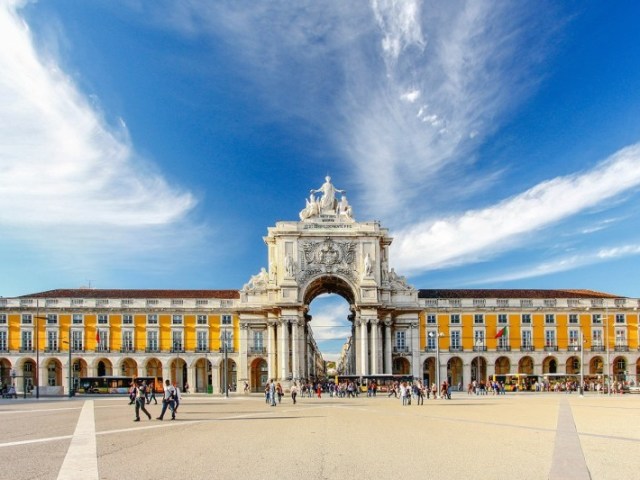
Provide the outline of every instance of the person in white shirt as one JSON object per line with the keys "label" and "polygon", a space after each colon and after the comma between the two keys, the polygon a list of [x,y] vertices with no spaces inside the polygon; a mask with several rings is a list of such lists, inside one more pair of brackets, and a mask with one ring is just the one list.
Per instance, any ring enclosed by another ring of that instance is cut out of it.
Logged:
{"label": "person in white shirt", "polygon": [[163,420],[164,415],[168,407],[172,411],[172,420],[175,420],[175,404],[177,395],[176,388],[172,385],[168,379],[165,382],[163,399],[162,402],[162,408],[161,413],[157,420]]}

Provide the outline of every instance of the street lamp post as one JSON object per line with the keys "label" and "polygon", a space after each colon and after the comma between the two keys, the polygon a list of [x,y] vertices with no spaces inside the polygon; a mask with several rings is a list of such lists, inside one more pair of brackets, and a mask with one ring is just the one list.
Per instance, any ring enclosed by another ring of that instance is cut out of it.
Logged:
{"label": "street lamp post", "polygon": [[72,361],[72,335],[71,324],[68,330],[68,376],[69,376],[68,380],[69,386],[68,397],[71,398],[73,394]]}
{"label": "street lamp post", "polygon": [[35,332],[36,362],[35,380],[36,386],[36,399],[39,399],[39,303],[36,299],[36,306],[35,327]]}
{"label": "street lamp post", "polygon": [[223,375],[224,385],[225,397],[229,398],[228,379],[228,359],[227,336],[227,331],[226,326],[223,329],[223,338],[224,360],[224,368]]}

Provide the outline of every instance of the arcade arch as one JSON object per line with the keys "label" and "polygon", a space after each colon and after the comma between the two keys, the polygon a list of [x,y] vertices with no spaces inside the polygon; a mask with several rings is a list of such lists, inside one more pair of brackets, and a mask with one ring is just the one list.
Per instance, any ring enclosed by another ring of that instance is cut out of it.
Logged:
{"label": "arcade arch", "polygon": [[508,357],[502,356],[496,359],[495,366],[495,371],[497,375],[507,375],[510,373],[511,367],[510,361]]}
{"label": "arcade arch", "polygon": [[263,392],[269,380],[268,375],[268,366],[267,361],[263,358],[255,358],[251,364],[250,387],[252,392]]}
{"label": "arcade arch", "polygon": [[580,361],[579,357],[575,356],[572,356],[567,359],[566,364],[566,373],[569,375],[575,375],[580,374]]}
{"label": "arcade arch", "polygon": [[195,393],[212,393],[212,364],[207,358],[201,358],[196,361],[194,365],[195,371]]}
{"label": "arcade arch", "polygon": [[113,367],[111,361],[107,359],[103,358],[99,358],[94,362],[95,366],[96,376],[113,376]]}
{"label": "arcade arch", "polygon": [[543,366],[543,374],[554,374],[558,373],[557,370],[558,365],[557,360],[554,356],[549,356],[544,359],[542,366]]}
{"label": "arcade arch", "polygon": [[62,365],[60,361],[56,358],[52,358],[44,362],[44,366],[46,371],[46,384],[51,387],[58,386],[62,386]]}
{"label": "arcade arch", "polygon": [[471,381],[476,381],[481,382],[486,381],[486,373],[487,363],[485,359],[481,356],[477,356],[472,359],[471,364]]}
{"label": "arcade arch", "polygon": [[534,362],[532,357],[528,356],[524,356],[519,360],[518,365],[518,373],[528,375],[533,375],[534,369]]}
{"label": "arcade arch", "polygon": [[448,384],[454,388],[458,388],[459,386],[463,384],[463,362],[461,358],[457,357],[453,357],[448,360],[447,365],[447,378]]}

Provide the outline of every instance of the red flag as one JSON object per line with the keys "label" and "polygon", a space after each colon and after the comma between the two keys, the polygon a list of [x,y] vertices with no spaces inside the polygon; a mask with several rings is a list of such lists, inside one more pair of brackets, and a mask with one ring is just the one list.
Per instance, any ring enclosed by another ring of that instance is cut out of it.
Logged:
{"label": "red flag", "polygon": [[96,332],[96,342],[99,343],[100,343],[100,332],[98,329]]}
{"label": "red flag", "polygon": [[495,336],[496,339],[501,337],[507,333],[507,328],[506,326],[499,330]]}

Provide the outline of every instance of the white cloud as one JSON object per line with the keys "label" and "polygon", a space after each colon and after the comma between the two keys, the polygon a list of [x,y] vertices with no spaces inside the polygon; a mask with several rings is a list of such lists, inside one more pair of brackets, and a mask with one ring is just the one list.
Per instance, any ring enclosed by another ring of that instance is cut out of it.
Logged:
{"label": "white cloud", "polygon": [[629,244],[614,247],[604,248],[594,251],[575,254],[569,256],[561,257],[535,265],[529,265],[519,270],[482,279],[476,282],[471,282],[480,284],[505,282],[538,277],[570,270],[611,260],[633,256],[640,255],[640,244]]}
{"label": "white cloud", "polygon": [[347,319],[349,313],[349,305],[343,301],[324,305],[318,310],[312,309],[312,320],[310,324],[313,332],[314,339],[318,342],[325,342],[331,340],[340,340],[344,343],[350,335],[350,325]]}
{"label": "white cloud", "polygon": [[132,242],[127,232],[140,236],[142,227],[154,227],[157,242],[168,233],[157,229],[180,222],[196,203],[191,193],[173,188],[150,163],[137,155],[129,140],[124,120],[117,129],[107,125],[102,115],[61,69],[58,62],[42,50],[36,50],[29,28],[21,17],[16,3],[5,3],[0,9],[0,108],[0,170],[2,174],[0,185],[0,227],[16,238],[22,236],[33,240],[33,229],[46,226],[48,238],[44,241],[45,245],[69,232],[68,228],[82,226],[97,237],[125,237],[124,243]]}
{"label": "white cloud", "polygon": [[[416,100],[420,98],[421,92],[418,90],[413,90],[401,95],[401,99],[410,103],[414,103]],[[423,109],[421,109],[418,114],[419,115],[422,110]]]}
{"label": "white cloud", "polygon": [[640,144],[635,144],[619,151],[592,169],[580,174],[556,178],[537,185],[521,194],[484,209],[467,211],[463,215],[430,221],[425,221],[395,233],[394,265],[401,271],[412,273],[475,261],[489,258],[498,252],[511,249],[516,245],[526,241],[525,236],[608,200],[640,185]]}

